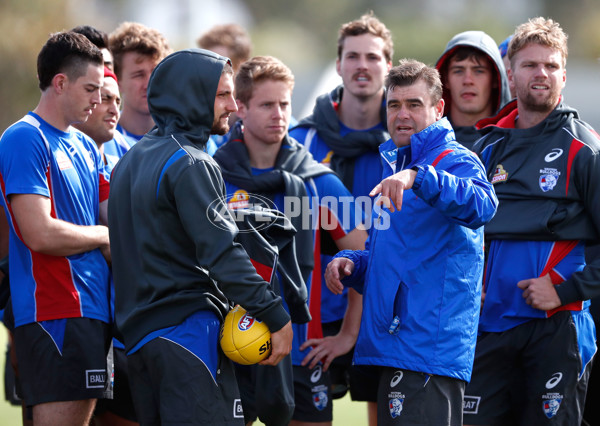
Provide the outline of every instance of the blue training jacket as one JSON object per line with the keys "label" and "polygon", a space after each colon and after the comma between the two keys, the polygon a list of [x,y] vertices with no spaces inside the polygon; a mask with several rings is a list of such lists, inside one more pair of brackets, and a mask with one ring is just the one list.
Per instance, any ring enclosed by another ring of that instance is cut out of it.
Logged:
{"label": "blue training jacket", "polygon": [[403,169],[417,167],[418,172],[412,189],[404,192],[402,210],[391,213],[386,207],[374,212],[375,223],[365,251],[342,251],[335,257],[348,257],[355,262],[354,273],[343,282],[363,292],[363,314],[354,356],[354,363],[395,367],[470,381],[478,326],[484,254],[483,227],[495,214],[498,202],[492,186],[487,180],[484,167],[476,156],[456,142],[453,130],[447,119],[443,118],[411,137],[411,146],[398,149],[391,139],[381,145],[380,150],[384,165],[383,179]]}

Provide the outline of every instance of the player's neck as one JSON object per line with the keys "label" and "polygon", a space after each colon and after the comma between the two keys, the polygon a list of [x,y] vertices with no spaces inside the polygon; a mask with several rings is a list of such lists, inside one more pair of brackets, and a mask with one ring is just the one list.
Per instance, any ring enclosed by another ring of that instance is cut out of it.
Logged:
{"label": "player's neck", "polygon": [[119,124],[129,133],[136,135],[144,135],[154,127],[154,122],[150,114],[140,113],[132,109],[124,108],[122,112],[121,116],[119,120]]}
{"label": "player's neck", "polygon": [[473,126],[480,120],[484,118],[488,117],[492,115],[492,111],[491,106],[481,112],[475,113],[467,113],[459,111],[457,108],[451,107],[450,112],[450,116],[453,126],[458,127],[466,127]]}
{"label": "player's neck", "polygon": [[265,169],[274,167],[282,143],[268,144],[245,135],[244,140],[248,150],[250,163],[251,167],[259,169]]}
{"label": "player's neck", "polygon": [[515,123],[515,127],[519,129],[527,129],[535,126],[543,121],[547,118],[554,108],[554,107],[548,111],[533,111],[523,106],[517,99],[518,113],[517,119]]}
{"label": "player's neck", "polygon": [[377,125],[381,122],[380,111],[383,98],[383,90],[376,95],[368,98],[358,98],[345,91],[338,109],[338,116],[341,122],[346,126],[355,130],[363,130],[371,128]]}
{"label": "player's neck", "polygon": [[54,99],[50,99],[49,95],[43,94],[39,102],[33,112],[36,114],[49,124],[54,127],[64,132],[69,131],[71,124],[65,116],[59,103]]}

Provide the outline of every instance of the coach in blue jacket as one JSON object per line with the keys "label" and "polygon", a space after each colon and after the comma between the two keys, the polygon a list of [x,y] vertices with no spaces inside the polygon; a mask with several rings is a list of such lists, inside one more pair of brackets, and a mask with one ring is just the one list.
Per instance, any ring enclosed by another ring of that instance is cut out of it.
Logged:
{"label": "coach in blue jacket", "polygon": [[479,314],[484,256],[483,225],[493,217],[498,201],[481,163],[473,154],[456,142],[451,125],[443,116],[442,86],[437,70],[413,60],[403,60],[386,76],[387,124],[392,139],[379,146],[384,169],[382,182],[373,189],[371,195],[380,194],[367,249],[363,251],[344,250],[329,264],[326,273],[327,286],[335,293],[341,293],[343,286],[351,286],[363,293],[363,314],[353,363],[382,366],[378,395],[378,425],[409,424],[461,425],[464,388],[471,375]]}

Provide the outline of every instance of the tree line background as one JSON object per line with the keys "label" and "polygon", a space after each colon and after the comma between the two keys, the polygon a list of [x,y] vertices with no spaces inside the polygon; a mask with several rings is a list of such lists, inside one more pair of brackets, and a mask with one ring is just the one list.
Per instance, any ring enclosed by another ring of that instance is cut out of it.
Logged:
{"label": "tree line background", "polygon": [[[280,57],[296,74],[295,106],[304,100],[325,68],[335,59],[337,32],[340,25],[372,9],[392,32],[395,46],[394,63],[402,57],[412,57],[433,65],[450,39],[456,33],[467,30],[484,30],[499,43],[512,33],[516,25],[533,16],[546,16],[557,20],[569,35],[569,63],[574,60],[587,62],[590,73],[600,76],[598,59],[600,52],[600,4],[597,0],[531,0],[527,2],[520,0],[380,0],[300,0],[292,2],[276,0],[105,0],[0,0],[0,25],[3,35],[0,40],[0,132],[36,106],[39,96],[36,75],[36,60],[38,52],[51,33],[87,23],[109,33],[122,21],[139,21],[164,33],[174,50],[195,47],[195,39],[212,25],[235,21],[247,28],[252,38],[254,54],[267,54]],[[600,93],[589,93],[596,99]]]}

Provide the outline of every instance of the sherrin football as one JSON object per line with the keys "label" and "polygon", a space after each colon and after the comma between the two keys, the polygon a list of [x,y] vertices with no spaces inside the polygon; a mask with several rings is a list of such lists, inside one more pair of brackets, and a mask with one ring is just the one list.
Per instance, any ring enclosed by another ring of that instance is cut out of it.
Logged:
{"label": "sherrin football", "polygon": [[226,356],[235,362],[245,365],[250,365],[255,364],[267,358],[271,352],[271,334],[267,325],[252,316],[241,306],[236,305],[226,316],[221,329],[220,342],[221,347]]}

